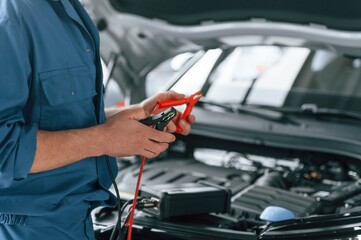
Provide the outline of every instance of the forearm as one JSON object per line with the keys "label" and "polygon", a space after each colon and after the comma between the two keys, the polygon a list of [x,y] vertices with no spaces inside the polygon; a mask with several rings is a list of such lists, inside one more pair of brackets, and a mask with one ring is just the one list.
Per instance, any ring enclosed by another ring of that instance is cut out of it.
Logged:
{"label": "forearm", "polygon": [[102,149],[101,130],[100,126],[83,129],[71,130],[52,132],[44,131],[39,130],[37,134],[37,144],[35,156],[30,172],[32,173],[50,170],[67,165],[88,157],[103,155]]}

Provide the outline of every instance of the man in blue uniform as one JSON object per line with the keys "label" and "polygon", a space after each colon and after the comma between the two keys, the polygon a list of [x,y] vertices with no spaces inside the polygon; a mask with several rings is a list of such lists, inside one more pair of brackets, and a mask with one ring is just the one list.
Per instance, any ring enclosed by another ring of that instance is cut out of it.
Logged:
{"label": "man in blue uniform", "polygon": [[[173,92],[163,93],[126,109],[106,112],[103,108],[103,91],[101,66],[99,56],[99,36],[93,24],[78,0],[74,0],[72,4],[67,0],[0,0],[0,239],[44,240],[85,239],[95,239],[89,212],[95,207],[101,205],[115,205],[115,198],[108,190],[111,184],[104,155],[115,156],[141,155],[152,158],[166,149],[175,137],[170,133],[157,131],[140,124],[138,120],[146,118],[159,99],[178,99],[184,96]],[[188,134],[194,117],[180,123],[184,130],[183,134]],[[117,170],[115,161],[111,159],[112,168],[115,174]],[[175,128],[174,124],[169,124],[168,132],[173,132]]]}

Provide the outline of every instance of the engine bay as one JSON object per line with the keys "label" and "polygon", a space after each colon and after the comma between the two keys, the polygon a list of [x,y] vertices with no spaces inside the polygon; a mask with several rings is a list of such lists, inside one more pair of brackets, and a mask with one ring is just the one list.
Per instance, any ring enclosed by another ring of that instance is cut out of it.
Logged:
{"label": "engine bay", "polygon": [[[138,213],[134,223],[151,228],[162,229],[163,224],[170,224],[179,231],[183,228],[192,227],[192,232],[202,230],[208,232],[210,227],[217,229],[227,229],[244,234],[249,233],[260,234],[269,222],[260,217],[266,208],[273,206],[284,208],[293,213],[295,219],[318,215],[337,214],[358,211],[361,203],[361,188],[360,181],[361,167],[358,160],[333,154],[314,152],[288,151],[283,154],[256,154],[257,151],[235,151],[231,149],[217,149],[215,145],[221,146],[224,144],[216,144],[210,147],[193,145],[190,149],[185,142],[178,142],[170,150],[169,154],[157,160],[148,160],[143,173],[142,186],[153,186],[163,184],[176,184],[194,183],[205,181],[230,190],[231,194],[231,205],[229,213],[214,213],[205,215],[187,216],[166,220],[159,220],[146,213]],[[122,160],[123,164],[116,180],[121,192],[132,193],[138,176],[138,165],[136,160]],[[206,236],[213,236],[209,239],[221,239],[222,236],[215,237],[218,233],[213,232]],[[171,239],[177,239],[173,234]],[[207,205],[207,198],[203,201]],[[204,231],[196,234],[205,234]],[[162,239],[161,235],[156,237]]]}

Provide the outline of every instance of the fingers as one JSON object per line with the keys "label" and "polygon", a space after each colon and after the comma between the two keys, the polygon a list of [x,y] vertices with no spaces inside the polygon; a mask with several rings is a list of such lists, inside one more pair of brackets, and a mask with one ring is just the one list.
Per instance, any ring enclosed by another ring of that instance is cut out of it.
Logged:
{"label": "fingers", "polygon": [[149,140],[148,142],[141,153],[142,156],[149,158],[153,158],[157,156],[161,153],[165,151],[169,146],[169,144],[165,143],[159,143]]}
{"label": "fingers", "polygon": [[159,155],[154,152],[147,149],[143,149],[140,153],[140,155],[144,157],[149,159],[154,158]]}
{"label": "fingers", "polygon": [[196,119],[194,115],[190,115],[187,120],[189,120],[187,121],[191,124],[195,123]]}
{"label": "fingers", "polygon": [[175,141],[175,136],[172,134],[165,132],[157,131],[159,130],[149,129],[153,131],[148,140],[145,144],[144,147],[143,151],[141,153],[144,157],[151,158],[153,158],[157,156],[161,153],[165,151],[169,146],[169,143]]}
{"label": "fingers", "polygon": [[176,138],[175,137],[173,134],[148,128],[148,129],[152,131],[153,132],[149,132],[149,134],[146,134],[150,137],[148,139],[152,140],[159,143],[169,143],[174,142]]}
{"label": "fingers", "polygon": [[184,120],[180,120],[179,125],[183,131],[180,133],[183,135],[188,135],[190,132],[191,128],[189,123],[188,123]]}
{"label": "fingers", "polygon": [[172,122],[169,122],[164,131],[171,133],[174,133],[176,131],[176,127],[175,123],[171,121]]}
{"label": "fingers", "polygon": [[[106,140],[107,144],[104,144],[102,151],[105,155],[122,157],[123,156],[128,156],[141,154],[149,158],[154,158],[169,147],[169,143],[175,141],[175,136],[170,133],[156,130],[145,125],[139,122],[139,120],[148,117],[150,114],[141,107],[136,106],[121,111],[108,120],[98,128],[101,134]],[[175,129],[174,124],[169,126],[170,130]]]}
{"label": "fingers", "polygon": [[155,107],[160,100],[174,99],[176,100],[184,98],[185,96],[184,94],[180,94],[173,91],[168,91],[166,92],[158,93],[158,94],[143,101],[141,104],[146,110],[146,111],[151,112]]}
{"label": "fingers", "polygon": [[182,119],[179,121],[179,125],[182,129],[183,130],[181,134],[184,135],[189,135],[189,134],[191,130],[191,123],[192,125],[195,121],[195,117],[192,115],[190,115],[187,120],[188,121],[186,121]]}
{"label": "fingers", "polygon": [[174,91],[166,91],[168,92],[164,92],[157,95],[156,96],[159,102],[159,100],[173,99],[177,99],[176,100],[184,98],[186,96],[183,94],[181,94]]}
{"label": "fingers", "polygon": [[167,130],[165,131],[172,132],[176,130],[176,124],[177,124],[181,127],[183,131],[179,134],[185,135],[189,135],[189,134],[191,130],[191,124],[195,123],[196,120],[194,115],[190,115],[186,121],[180,118],[180,114],[178,114],[179,116],[173,119],[173,121],[168,124],[169,128],[165,129]]}

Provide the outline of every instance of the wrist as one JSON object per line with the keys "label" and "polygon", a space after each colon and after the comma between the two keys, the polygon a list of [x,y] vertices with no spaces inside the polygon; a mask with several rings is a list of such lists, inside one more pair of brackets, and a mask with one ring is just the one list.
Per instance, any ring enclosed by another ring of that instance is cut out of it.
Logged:
{"label": "wrist", "polygon": [[102,124],[91,128],[91,134],[90,139],[92,139],[90,144],[89,145],[92,156],[96,156],[95,157],[99,156],[106,155],[106,138],[107,140],[104,124]]}
{"label": "wrist", "polygon": [[106,108],[105,111],[106,119],[108,119],[115,115],[116,114],[121,111],[121,108],[116,107],[112,107],[110,108]]}

